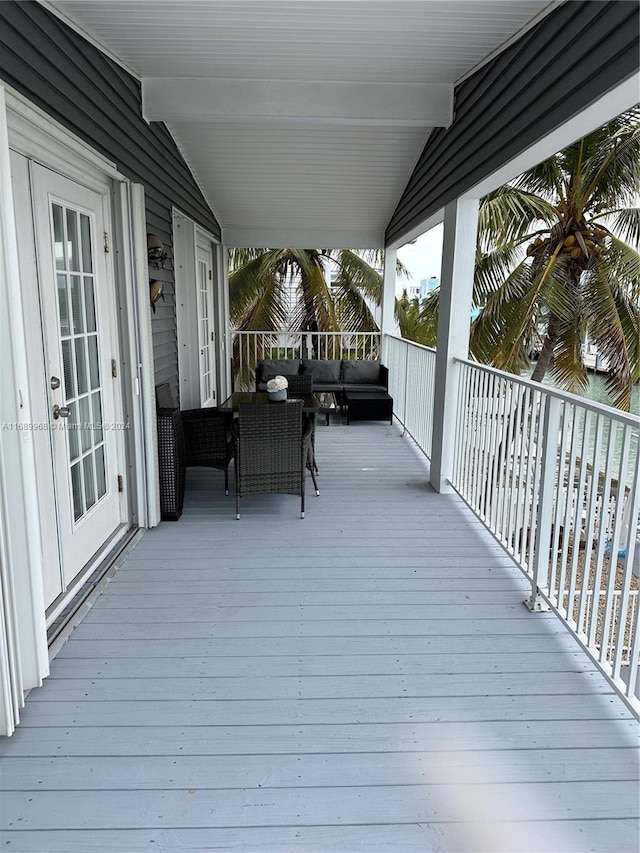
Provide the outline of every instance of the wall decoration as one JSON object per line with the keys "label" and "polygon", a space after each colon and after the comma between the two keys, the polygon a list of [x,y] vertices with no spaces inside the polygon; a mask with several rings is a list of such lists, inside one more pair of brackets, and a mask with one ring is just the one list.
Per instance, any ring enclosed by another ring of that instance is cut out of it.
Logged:
{"label": "wall decoration", "polygon": [[156,311],[155,304],[161,296],[163,301],[165,301],[165,297],[163,292],[164,286],[162,282],[157,280],[152,280],[150,283],[150,301],[152,309],[155,314]]}
{"label": "wall decoration", "polygon": [[163,267],[167,256],[167,252],[160,238],[153,234],[147,234],[147,239],[148,261],[150,265],[153,264],[156,269]]}

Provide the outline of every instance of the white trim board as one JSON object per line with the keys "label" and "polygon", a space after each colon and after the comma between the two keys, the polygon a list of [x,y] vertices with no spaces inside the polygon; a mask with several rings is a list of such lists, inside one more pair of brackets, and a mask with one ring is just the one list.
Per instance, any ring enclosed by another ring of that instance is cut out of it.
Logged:
{"label": "white trim board", "polygon": [[38,107],[30,102],[25,97],[9,87],[6,94],[7,116],[11,148],[43,165],[64,173],[69,178],[97,191],[108,186],[108,180],[125,181],[126,177],[118,170],[116,164],[101,155]]}

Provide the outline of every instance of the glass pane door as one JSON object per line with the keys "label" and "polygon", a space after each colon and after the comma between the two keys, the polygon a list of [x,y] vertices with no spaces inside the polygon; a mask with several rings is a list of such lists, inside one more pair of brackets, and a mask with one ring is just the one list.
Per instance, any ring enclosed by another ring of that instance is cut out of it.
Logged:
{"label": "glass pane door", "polygon": [[197,267],[198,311],[199,345],[200,359],[200,387],[201,405],[209,405],[215,396],[212,352],[212,317],[209,274],[210,266],[204,258],[198,256]]}
{"label": "glass pane door", "polygon": [[92,217],[69,206],[53,202],[51,206],[56,274],[60,349],[62,361],[62,379],[65,403],[69,410],[68,419],[58,418],[57,427],[65,429],[68,454],[68,466],[74,521],[78,522],[107,492],[105,449],[102,420],[102,390],[99,354],[100,344],[96,313],[96,281],[92,251]]}

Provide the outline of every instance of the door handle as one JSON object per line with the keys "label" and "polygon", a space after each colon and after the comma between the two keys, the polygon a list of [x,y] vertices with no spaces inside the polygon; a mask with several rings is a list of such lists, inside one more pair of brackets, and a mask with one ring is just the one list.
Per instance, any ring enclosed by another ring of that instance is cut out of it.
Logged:
{"label": "door handle", "polygon": [[53,416],[54,420],[61,418],[68,418],[70,415],[70,407],[66,406],[59,407],[57,404],[53,406]]}

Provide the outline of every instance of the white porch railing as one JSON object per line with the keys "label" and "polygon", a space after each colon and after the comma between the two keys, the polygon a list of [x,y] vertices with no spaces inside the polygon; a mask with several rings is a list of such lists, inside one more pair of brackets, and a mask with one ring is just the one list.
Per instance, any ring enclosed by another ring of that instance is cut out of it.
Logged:
{"label": "white porch railing", "polygon": [[456,455],[452,485],[532,579],[533,594],[529,606],[538,607],[544,600],[552,606],[627,697],[635,696],[637,664],[621,672],[627,661],[638,663],[640,650],[639,609],[630,601],[637,598],[638,578],[632,573],[640,507],[639,459],[640,421],[636,417],[467,361],[461,361],[456,434]]}
{"label": "white porch railing", "polygon": [[[621,590],[615,590],[611,603],[612,611],[608,635],[603,638],[606,645],[606,657],[609,661],[615,652],[616,632],[616,627],[619,621],[621,604],[623,596]],[[630,590],[627,618],[628,624],[633,625],[636,619],[636,612],[638,605],[638,589]],[[587,606],[583,615],[583,622],[578,625],[579,632],[586,634],[588,629],[587,618],[593,604],[593,590],[589,589],[586,593]],[[626,633],[621,652],[623,666],[629,665],[631,660],[631,650],[628,633]],[[571,611],[575,620],[580,616],[580,599],[582,595],[582,590],[574,590],[572,605]],[[596,604],[599,610],[603,610],[606,603],[607,589],[601,589],[599,593],[601,601]],[[568,603],[568,597],[565,592],[564,600]],[[559,597],[559,591],[556,589],[556,597]],[[598,643],[602,645],[602,637]]]}
{"label": "white porch railing", "polygon": [[[460,374],[453,487],[530,577],[534,592],[528,604],[534,608],[548,602],[626,697],[635,697],[640,649],[638,591],[640,568],[640,545],[636,545],[640,507],[640,422],[637,417],[468,361],[459,361]],[[431,456],[435,351],[393,336],[385,336],[384,350],[395,414],[427,456]]]}
{"label": "white porch railing", "polygon": [[433,403],[435,376],[435,350],[393,336],[385,335],[385,363],[389,370],[389,392],[393,398],[394,413],[405,429],[427,456],[431,456],[433,421]]}
{"label": "white porch railing", "polygon": [[260,359],[303,358],[332,359],[378,359],[380,355],[380,332],[304,332],[280,331],[276,332],[260,331],[232,331],[234,387],[238,390],[254,388],[255,367]]}

